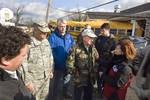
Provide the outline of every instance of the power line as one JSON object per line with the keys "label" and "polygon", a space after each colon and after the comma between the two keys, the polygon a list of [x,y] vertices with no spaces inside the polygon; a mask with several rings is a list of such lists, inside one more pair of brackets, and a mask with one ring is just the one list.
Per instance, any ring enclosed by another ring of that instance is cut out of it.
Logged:
{"label": "power line", "polygon": [[91,7],[78,12],[72,13],[74,14],[69,14],[65,16],[59,18],[63,18],[68,17],[75,14],[80,13],[93,9],[106,5],[114,2],[118,1],[120,0],[113,0],[102,4],[100,4],[96,6]]}
{"label": "power line", "polygon": [[79,12],[82,12],[96,8],[102,6],[115,2],[120,0],[112,0],[114,1],[107,2],[93,7],[91,7],[81,11]]}
{"label": "power line", "polygon": [[50,9],[61,11],[67,13],[74,13],[76,12],[70,11],[69,11],[57,8],[52,8]]}

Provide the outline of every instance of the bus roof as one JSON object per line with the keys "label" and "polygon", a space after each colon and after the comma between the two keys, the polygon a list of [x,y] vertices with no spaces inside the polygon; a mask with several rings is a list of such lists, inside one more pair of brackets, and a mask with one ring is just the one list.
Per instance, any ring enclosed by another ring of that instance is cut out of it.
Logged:
{"label": "bus roof", "polygon": [[73,26],[80,27],[85,27],[86,24],[88,24],[92,27],[96,28],[100,28],[100,26],[104,23],[110,23],[111,30],[112,29],[132,29],[132,24],[129,22],[120,22],[114,21],[102,20],[99,20],[95,21],[89,21],[83,22],[73,21],[69,21],[67,22],[68,26],[70,26],[75,27]]}

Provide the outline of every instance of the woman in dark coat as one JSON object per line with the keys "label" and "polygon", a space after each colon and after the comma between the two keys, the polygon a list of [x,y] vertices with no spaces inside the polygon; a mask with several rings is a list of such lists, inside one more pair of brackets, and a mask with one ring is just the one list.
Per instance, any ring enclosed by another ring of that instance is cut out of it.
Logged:
{"label": "woman in dark coat", "polygon": [[103,90],[104,98],[107,100],[125,100],[125,97],[128,86],[129,87],[132,76],[132,70],[129,66],[130,61],[131,61],[135,58],[136,54],[136,50],[132,42],[128,39],[121,39],[116,46],[116,47],[114,51],[114,58],[113,56],[111,63],[110,61],[110,66],[106,72],[104,73],[102,77],[104,81],[104,92]]}

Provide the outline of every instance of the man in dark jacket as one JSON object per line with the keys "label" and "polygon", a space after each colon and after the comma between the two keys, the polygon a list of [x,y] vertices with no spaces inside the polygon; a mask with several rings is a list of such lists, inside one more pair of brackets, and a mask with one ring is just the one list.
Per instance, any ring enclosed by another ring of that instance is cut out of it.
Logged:
{"label": "man in dark jacket", "polygon": [[22,80],[20,75],[19,75],[18,71],[16,71],[19,67],[24,59],[29,49],[28,45],[30,44],[30,38],[27,34],[23,33],[20,29],[14,27],[10,27],[6,28],[7,27],[0,26],[0,100],[35,100],[28,90],[27,89],[24,84]]}
{"label": "man in dark jacket", "polygon": [[102,82],[100,78],[100,74],[102,74],[107,68],[112,57],[112,55],[111,50],[112,52],[115,48],[115,42],[112,34],[110,34],[110,27],[109,23],[104,23],[101,27],[101,31],[97,38],[95,42],[95,46],[99,54],[99,58],[98,63],[99,63],[98,76],[98,81],[97,79],[98,83],[98,90],[100,90],[100,94],[103,94],[101,93],[102,91]]}
{"label": "man in dark jacket", "polygon": [[112,57],[112,55],[111,50],[112,52],[115,48],[115,42],[112,34],[110,34],[110,25],[108,23],[104,23],[101,27],[101,31],[97,38],[95,42],[95,46],[98,52],[100,57],[99,58],[100,70],[103,71],[105,69]]}

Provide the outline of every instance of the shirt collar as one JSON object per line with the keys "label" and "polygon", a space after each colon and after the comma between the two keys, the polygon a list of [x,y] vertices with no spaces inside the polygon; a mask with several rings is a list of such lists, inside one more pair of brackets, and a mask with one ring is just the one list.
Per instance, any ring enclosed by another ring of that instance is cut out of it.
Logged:
{"label": "shirt collar", "polygon": [[10,77],[18,80],[18,77],[16,71],[11,71],[5,70],[10,76]]}

